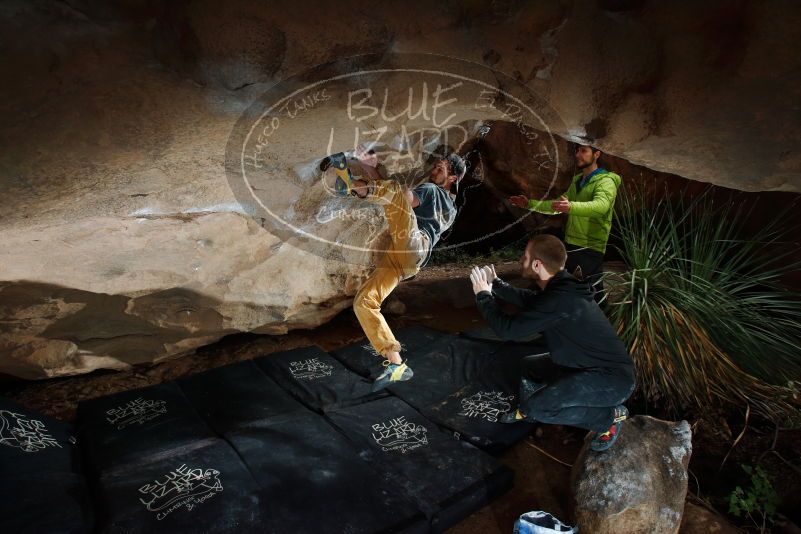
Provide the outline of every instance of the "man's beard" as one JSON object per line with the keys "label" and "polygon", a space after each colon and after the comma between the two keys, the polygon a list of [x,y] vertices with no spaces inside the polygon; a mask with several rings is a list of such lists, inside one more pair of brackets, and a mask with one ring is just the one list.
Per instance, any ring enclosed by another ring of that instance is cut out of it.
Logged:
{"label": "man's beard", "polygon": [[583,169],[591,165],[592,165],[593,162],[586,162],[588,163],[581,164],[577,164],[577,168],[579,169]]}
{"label": "man's beard", "polygon": [[536,272],[534,272],[530,267],[527,269],[523,269],[520,275],[524,278],[530,279],[535,281],[540,279]]}

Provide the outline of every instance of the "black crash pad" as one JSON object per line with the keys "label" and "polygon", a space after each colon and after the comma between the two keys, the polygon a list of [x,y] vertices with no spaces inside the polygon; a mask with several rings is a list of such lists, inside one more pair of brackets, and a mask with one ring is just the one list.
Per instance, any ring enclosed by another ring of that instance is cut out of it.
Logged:
{"label": "black crash pad", "polygon": [[520,361],[522,355],[502,348],[486,360],[480,373],[469,382],[448,396],[436,402],[418,408],[430,419],[453,431],[460,437],[492,453],[500,452],[527,436],[535,425],[525,422],[505,424],[499,422],[499,417],[518,408],[519,399]]}
{"label": "black crash pad", "polygon": [[221,435],[265,419],[292,413],[304,414],[308,412],[307,408],[281,388],[271,379],[252,361],[245,361],[213,369],[178,380],[179,386],[193,406],[210,427]]}
{"label": "black crash pad", "polygon": [[203,421],[175,383],[171,382],[115,394],[81,402],[78,406],[78,421],[85,459],[95,474],[112,469],[148,463],[159,458],[172,455],[174,450],[196,446],[200,442],[217,437]]}
{"label": "black crash pad", "polygon": [[81,469],[80,457],[71,425],[35,412],[5,399],[0,399],[0,532],[53,532],[76,533],[92,531],[94,521],[91,504]]}
{"label": "black crash pad", "polygon": [[[383,371],[382,358],[376,355],[366,340],[356,343],[334,350],[330,353],[347,367],[362,376],[374,379]],[[394,333],[402,348],[401,354],[405,358],[413,357],[415,354],[427,352],[435,344],[447,344],[449,340],[456,338],[457,334],[450,334],[423,326],[415,325],[399,329]]]}
{"label": "black crash pad", "polygon": [[485,369],[487,362],[498,348],[495,343],[477,341],[455,336],[448,336],[431,344],[427,348],[409,355],[408,363],[414,372],[412,380],[389,385],[388,390],[418,408],[431,404],[449,395],[477,379]]}
{"label": "black crash pad", "polygon": [[265,373],[283,388],[308,407],[318,412],[330,407],[347,405],[366,401],[381,396],[386,396],[386,392],[372,393],[372,382],[349,370],[337,360],[317,346],[310,346],[271,354],[255,360]]}
{"label": "black crash pad", "polygon": [[261,527],[263,504],[259,495],[259,488],[234,450],[224,440],[215,440],[206,446],[176,451],[171,455],[145,465],[132,466],[128,469],[119,469],[105,474],[96,482],[104,512],[101,519],[100,531],[128,534],[165,532],[171,534],[177,532],[229,533],[265,532]]}
{"label": "black crash pad", "polygon": [[79,476],[60,473],[34,474],[5,476],[0,468],[0,533],[88,533],[94,531],[94,510],[90,494],[83,479]]}
{"label": "black crash pad", "polygon": [[364,461],[350,443],[321,416],[310,411],[300,415],[296,413],[260,421],[226,436],[244,461],[263,490],[263,506],[266,511],[263,524],[265,531],[281,533],[288,532],[298,533],[335,532],[364,533],[395,532],[428,532],[428,524],[425,517],[405,494],[403,490],[384,479]]}
{"label": "black crash pad", "polygon": [[[498,453],[526,437],[535,425],[527,422],[504,424],[497,421],[503,414],[517,409],[519,401],[520,365],[524,356],[542,351],[542,346],[537,343],[530,344],[501,342],[493,343],[475,340],[460,336],[459,341],[453,344],[453,351],[450,358],[429,358],[427,371],[433,374],[454,375],[454,370],[468,368],[472,370],[471,374],[447,394],[433,401],[429,392],[414,390],[414,380],[391,387],[393,392],[434,421],[451,430],[460,437],[492,453]],[[466,373],[459,371],[455,375],[465,377]],[[472,362],[472,366],[464,363],[465,359]]]}
{"label": "black crash pad", "polygon": [[484,452],[442,430],[400,399],[389,397],[364,404],[327,411],[326,415],[354,444],[358,453],[367,460],[389,480],[402,487],[430,517],[434,531],[441,531],[455,524],[510,488],[514,473]]}
{"label": "black crash pad", "polygon": [[[520,362],[525,355],[542,352],[542,346],[537,343],[516,343],[473,339],[462,335],[441,334],[440,338],[418,346],[415,352],[408,355],[408,362],[415,374],[411,380],[390,385],[387,390],[462,438],[493,453],[499,452],[524,438],[533,427],[529,422],[507,425],[497,422],[499,415],[517,408],[520,373]],[[354,358],[358,353],[354,345],[340,352]]]}
{"label": "black crash pad", "polygon": [[54,472],[67,473],[80,472],[79,456],[76,445],[77,441],[71,425],[28,409],[5,399],[0,399],[0,465],[5,476],[29,474],[39,472]]}

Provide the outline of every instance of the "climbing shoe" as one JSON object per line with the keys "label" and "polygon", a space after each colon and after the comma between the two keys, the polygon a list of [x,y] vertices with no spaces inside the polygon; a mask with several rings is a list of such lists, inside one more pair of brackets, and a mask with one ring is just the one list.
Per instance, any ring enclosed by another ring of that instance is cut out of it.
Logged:
{"label": "climbing shoe", "polygon": [[597,433],[590,444],[591,450],[599,452],[609,449],[617,439],[619,435],[622,423],[628,416],[628,411],[625,406],[620,405],[614,408],[613,422],[609,429],[604,432]]}
{"label": "climbing shoe", "polygon": [[386,359],[383,364],[385,366],[385,370],[377,377],[373,385],[372,390],[374,392],[378,391],[386,387],[391,383],[409,380],[413,377],[413,373],[412,369],[408,367],[406,363],[396,364],[391,363]]}
{"label": "climbing shoe", "polygon": [[345,196],[349,195],[358,196],[354,188],[354,178],[348,166],[345,154],[340,152],[329,156],[322,161],[320,167],[323,171],[330,167],[334,168],[337,178],[334,187],[335,192],[337,196]]}
{"label": "climbing shoe", "polygon": [[514,423],[521,422],[526,420],[526,416],[521,413],[519,409],[505,413],[499,417],[498,422],[508,424]]}

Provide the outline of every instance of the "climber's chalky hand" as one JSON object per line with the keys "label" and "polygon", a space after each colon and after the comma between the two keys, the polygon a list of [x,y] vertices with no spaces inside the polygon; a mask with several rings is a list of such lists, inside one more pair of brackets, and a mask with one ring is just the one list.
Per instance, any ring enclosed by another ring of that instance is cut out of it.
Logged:
{"label": "climber's chalky hand", "polygon": [[375,168],[377,167],[379,162],[378,157],[374,150],[368,149],[363,145],[359,145],[354,152],[354,156],[363,164],[370,167]]}

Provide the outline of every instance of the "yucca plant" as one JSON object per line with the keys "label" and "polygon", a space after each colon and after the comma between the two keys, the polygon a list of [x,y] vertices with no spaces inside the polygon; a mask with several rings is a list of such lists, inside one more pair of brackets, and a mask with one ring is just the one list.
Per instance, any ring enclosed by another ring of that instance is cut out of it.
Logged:
{"label": "yucca plant", "polygon": [[780,286],[782,275],[801,268],[799,262],[790,260],[794,245],[786,242],[790,229],[783,228],[780,214],[754,234],[746,238],[742,222],[750,214],[733,201],[715,201],[709,191],[692,199],[656,200],[636,190],[620,195],[614,230],[616,246],[626,266],[622,272],[606,274],[608,315],[635,360],[639,384],[647,399],[657,400],[672,413],[692,411],[699,415],[713,411],[721,414],[735,407],[751,411],[777,423],[798,419],[797,381],[801,378],[801,295]]}

